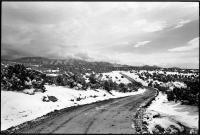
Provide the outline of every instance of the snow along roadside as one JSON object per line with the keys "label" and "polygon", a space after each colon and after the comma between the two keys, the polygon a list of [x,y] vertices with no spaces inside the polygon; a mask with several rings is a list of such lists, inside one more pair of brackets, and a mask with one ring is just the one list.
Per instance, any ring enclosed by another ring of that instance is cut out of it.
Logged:
{"label": "snow along roadside", "polygon": [[170,129],[171,131],[169,132],[175,132],[177,131],[172,131],[171,124],[182,132],[184,130],[182,126],[182,125],[190,128],[195,130],[199,130],[198,127],[199,115],[199,111],[197,106],[181,105],[180,103],[170,102],[167,99],[167,95],[160,92],[156,98],[152,103],[146,110],[144,117],[144,120],[147,124],[148,131],[151,133],[153,133],[153,131],[156,131],[156,125],[158,125],[164,129],[165,131],[163,132],[165,132]]}
{"label": "snow along roadside", "polygon": [[[11,127],[16,126],[25,122],[33,120],[46,114],[55,110],[59,110],[65,108],[80,105],[88,104],[96,102],[113,98],[116,98],[140,94],[144,93],[146,89],[138,89],[138,91],[134,92],[124,93],[113,91],[111,91],[112,95],[107,92],[108,91],[97,89],[99,90],[85,90],[87,91],[80,90],[76,90],[65,87],[59,86],[55,86],[45,85],[45,86],[47,90],[44,94],[39,92],[34,95],[30,95],[22,93],[9,91],[1,91],[1,130],[5,130]],[[55,102],[43,102],[42,100],[43,96],[55,96],[58,100]]]}
{"label": "snow along roadside", "polygon": [[158,96],[158,92],[159,93],[157,89],[152,88],[150,89],[154,89],[156,91],[155,95],[147,100],[142,104],[141,104],[136,113],[134,116],[133,122],[132,126],[133,124],[136,130],[137,134],[140,134],[147,133],[147,130],[143,123],[143,117],[144,113],[146,110],[147,106],[149,106],[153,100],[156,100],[154,99]]}

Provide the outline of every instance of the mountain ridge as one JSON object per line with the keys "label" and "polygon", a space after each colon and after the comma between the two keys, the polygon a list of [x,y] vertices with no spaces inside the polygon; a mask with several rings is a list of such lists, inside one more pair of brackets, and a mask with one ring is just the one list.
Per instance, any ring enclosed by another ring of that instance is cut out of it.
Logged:
{"label": "mountain ridge", "polygon": [[59,59],[58,57],[58,59],[54,58],[38,57],[24,57],[12,59],[6,58],[2,57],[4,58],[1,58],[1,60],[5,60],[21,63],[37,64],[52,65],[78,65],[76,64],[84,65],[88,65],[88,64],[96,66],[94,65],[100,65],[112,67],[134,67],[151,68],[162,68],[160,67],[155,65],[151,66],[147,65],[141,66],[123,65],[124,64],[113,63],[102,61],[93,61],[93,62],[80,59],[74,58]]}

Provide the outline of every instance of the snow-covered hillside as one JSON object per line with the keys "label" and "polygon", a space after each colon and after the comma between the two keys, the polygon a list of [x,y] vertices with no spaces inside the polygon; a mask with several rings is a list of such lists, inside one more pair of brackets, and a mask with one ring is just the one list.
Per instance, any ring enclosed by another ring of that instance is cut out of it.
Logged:
{"label": "snow-covered hillside", "polygon": [[159,94],[149,107],[148,107],[144,116],[144,121],[146,121],[148,126],[148,131],[151,133],[156,130],[155,126],[158,125],[165,129],[165,130],[169,130],[171,124],[177,128],[181,131],[183,130],[183,126],[182,128],[179,123],[187,127],[195,129],[198,129],[199,113],[198,114],[199,111],[197,106],[181,105],[180,103],[170,102],[167,99],[167,95],[160,92]]}
{"label": "snow-covered hillside", "polygon": [[[92,103],[93,102],[114,98],[122,97],[132,95],[141,94],[146,90],[144,89],[138,89],[138,91],[134,92],[124,93],[113,91],[111,91],[112,94],[108,93],[107,91],[98,89],[96,90],[76,90],[61,86],[45,85],[47,91],[43,93],[39,92],[37,92],[33,95],[26,94],[21,92],[5,91],[1,91],[1,130],[5,130],[11,127],[36,118],[44,115],[52,111],[57,110],[68,107],[73,106]],[[43,99],[47,99],[48,96],[53,96],[58,99],[57,100],[56,102],[48,101],[50,102],[44,102]],[[25,90],[26,92],[29,91],[31,92],[31,88],[30,90]]]}
{"label": "snow-covered hillside", "polygon": [[111,79],[112,81],[117,83],[118,84],[122,83],[126,84],[131,83],[128,79],[124,78],[120,73],[120,71],[111,71],[113,72],[106,73],[102,73],[102,75],[103,75],[101,79],[103,80],[107,80]]}
{"label": "snow-covered hillside", "polygon": [[130,77],[135,80],[135,81],[140,83],[144,86],[148,86],[148,83],[141,79],[139,77],[135,72],[125,71],[120,72]]}

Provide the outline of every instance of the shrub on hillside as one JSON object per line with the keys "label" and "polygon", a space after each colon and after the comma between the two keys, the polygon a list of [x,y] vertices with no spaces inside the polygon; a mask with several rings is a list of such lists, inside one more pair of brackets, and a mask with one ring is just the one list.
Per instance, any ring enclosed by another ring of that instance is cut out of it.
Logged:
{"label": "shrub on hillside", "polygon": [[198,105],[199,103],[199,80],[193,82],[189,81],[187,81],[183,83],[187,84],[187,88],[179,88],[175,87],[172,91],[166,93],[168,98],[168,100],[173,100],[171,101],[177,100],[182,101],[183,105],[184,103],[187,104],[185,103],[192,105]]}
{"label": "shrub on hillside", "polygon": [[133,83],[128,83],[127,86],[127,91],[129,91],[129,92],[137,90],[138,87],[135,87]]}
{"label": "shrub on hillside", "polygon": [[121,83],[119,84],[120,92],[125,92],[123,93],[127,92],[127,88],[124,83]]}
{"label": "shrub on hillside", "polygon": [[45,91],[44,82],[43,77],[44,79],[45,75],[39,72],[32,70],[28,70],[24,65],[20,64],[17,64],[13,66],[8,66],[8,67],[1,70],[1,85],[3,88],[3,89],[15,91],[21,91],[25,89],[35,88],[36,89],[42,89],[40,90]]}
{"label": "shrub on hillside", "polygon": [[168,91],[166,92],[168,101],[174,101],[175,100],[175,96],[172,91]]}
{"label": "shrub on hillside", "polygon": [[46,76],[44,82],[45,80],[45,83],[50,85],[55,84],[56,80],[56,77],[52,76]]}
{"label": "shrub on hillside", "polygon": [[90,83],[94,84],[97,83],[97,78],[96,80],[95,74],[91,74],[89,77],[89,79]]}
{"label": "shrub on hillside", "polygon": [[108,92],[112,90],[117,89],[117,83],[116,83],[111,80],[106,80],[105,82],[104,80],[103,87],[104,89],[108,91]]}
{"label": "shrub on hillside", "polygon": [[56,102],[58,99],[54,96],[50,96],[46,95],[48,96],[43,96],[42,101],[45,102],[51,102],[49,101]]}
{"label": "shrub on hillside", "polygon": [[[82,75],[78,74],[68,73],[69,74],[64,74],[60,75],[55,78],[55,84],[59,86],[69,86],[70,88],[83,89],[87,89],[88,85]],[[97,84],[92,84],[95,85]]]}
{"label": "shrub on hillside", "polygon": [[57,76],[56,80],[56,84],[60,86],[65,86],[64,83],[64,77],[62,75],[58,75],[60,76]]}
{"label": "shrub on hillside", "polygon": [[150,81],[148,85],[148,87],[152,87],[153,85],[153,83],[152,85],[153,81]]}
{"label": "shrub on hillside", "polygon": [[108,81],[107,80],[105,81],[103,86],[105,90],[110,91],[111,89]]}

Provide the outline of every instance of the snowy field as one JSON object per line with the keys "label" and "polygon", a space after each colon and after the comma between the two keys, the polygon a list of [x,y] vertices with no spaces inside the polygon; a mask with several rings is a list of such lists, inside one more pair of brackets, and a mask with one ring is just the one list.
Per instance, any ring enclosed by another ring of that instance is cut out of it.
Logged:
{"label": "snowy field", "polygon": [[45,74],[48,76],[53,76],[54,77],[59,75],[60,74],[51,73],[49,74]]}
{"label": "snowy field", "polygon": [[112,81],[117,83],[118,84],[122,83],[126,84],[131,83],[129,80],[123,77],[122,76],[120,73],[120,71],[111,71],[113,72],[103,73],[101,74],[103,75],[101,79],[102,80],[107,80],[111,79]]}
{"label": "snowy field", "polygon": [[[132,73],[128,71],[129,72],[125,71],[120,72],[130,77],[136,81],[136,82],[140,82],[143,86],[148,86],[148,85],[150,81],[154,82],[152,84],[154,85],[156,83],[160,84],[160,86],[167,87],[169,87],[169,89],[172,89],[176,87],[179,88],[185,88],[188,86],[182,82],[177,81],[173,82],[172,81],[170,82],[165,83],[160,81],[151,79],[151,78],[143,80],[139,78],[139,75],[138,77],[137,72],[133,71]],[[140,70],[139,72],[140,74],[144,72],[148,72],[145,70]],[[154,74],[152,73],[156,71],[147,71],[152,74]],[[144,75],[143,77],[145,78]]]}
{"label": "snowy field", "polygon": [[[166,73],[166,75],[184,75],[189,76],[194,75],[194,76],[197,74],[193,73],[183,73],[179,72],[181,73],[177,72],[165,71]],[[139,73],[147,72],[151,74],[152,75],[154,74],[152,73],[160,74],[164,74],[164,71],[160,70],[149,71],[145,70],[140,70]]]}
{"label": "snowy field", "polygon": [[[85,90],[87,91],[81,90],[76,90],[61,86],[45,85],[47,91],[43,93],[39,92],[37,92],[33,95],[26,94],[21,92],[3,91],[1,91],[1,130],[5,130],[13,126],[19,125],[20,124],[24,122],[32,120],[36,118],[44,115],[52,111],[73,106],[88,104],[94,102],[108,99],[113,98],[123,97],[133,95],[140,94],[144,93],[145,89],[139,89],[136,92],[124,93],[113,91],[111,91],[112,95],[104,90]],[[56,102],[48,101],[50,102],[45,102],[41,99],[48,96],[54,96],[58,99]],[[33,90],[29,89],[31,90],[26,90],[27,93],[27,91],[31,92]]]}
{"label": "snowy field", "polygon": [[128,76],[133,79],[137,82],[139,82],[144,86],[148,86],[148,83],[141,79],[139,77],[135,72],[131,73],[130,71],[122,71],[120,72]]}
{"label": "snowy field", "polygon": [[197,106],[181,105],[180,103],[170,102],[167,99],[167,95],[160,92],[159,94],[149,107],[148,107],[146,112],[144,116],[144,121],[146,121],[148,125],[148,130],[151,134],[154,129],[155,132],[155,126],[158,125],[159,125],[166,130],[170,128],[171,125],[175,126],[177,128],[181,131],[183,130],[183,126],[182,128],[179,123],[180,123],[185,126],[194,129],[198,129],[199,113],[198,107]]}

